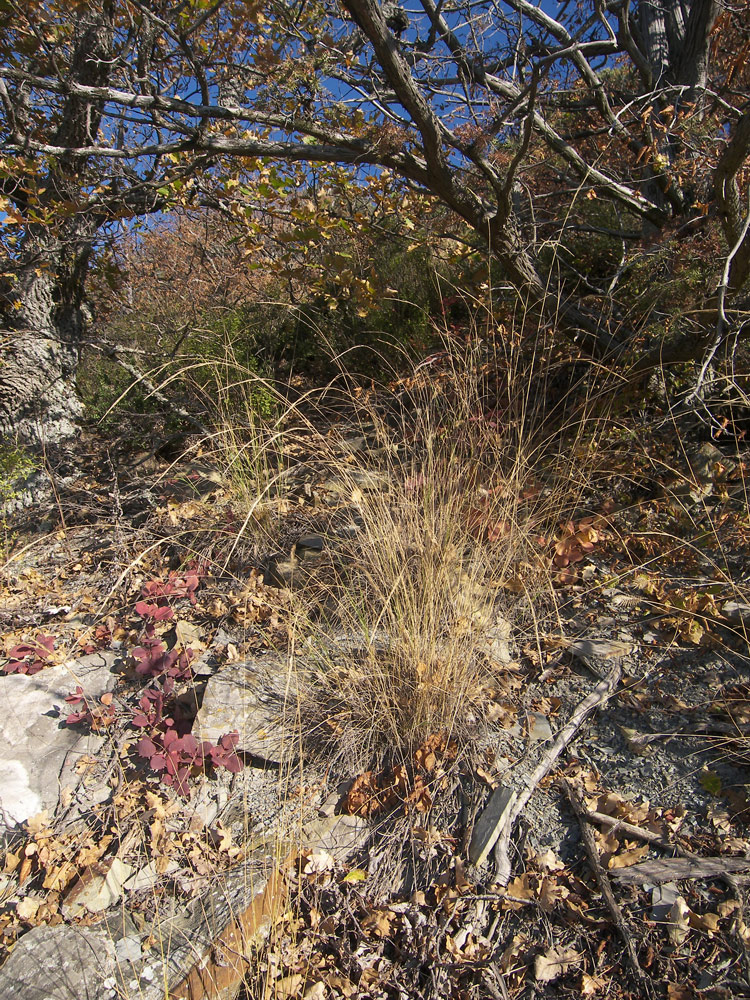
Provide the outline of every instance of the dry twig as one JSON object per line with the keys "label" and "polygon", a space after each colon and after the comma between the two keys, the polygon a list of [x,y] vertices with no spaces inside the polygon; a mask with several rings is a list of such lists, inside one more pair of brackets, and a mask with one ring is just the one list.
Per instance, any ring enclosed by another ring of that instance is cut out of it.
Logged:
{"label": "dry twig", "polygon": [[540,782],[550,771],[558,758],[577,734],[590,714],[596,709],[604,705],[615,692],[621,676],[621,667],[618,661],[612,668],[606,677],[596,685],[594,689],[577,707],[546,752],[533,772],[527,779],[512,808],[506,813],[503,827],[496,841],[494,849],[494,857],[496,865],[496,882],[503,886],[507,886],[511,873],[511,866],[508,851],[513,827]]}
{"label": "dry twig", "polygon": [[587,855],[606,906],[625,946],[626,963],[634,977],[650,992],[651,983],[639,963],[633,939],[625,920],[621,909],[614,896],[609,878],[601,863],[588,816],[577,791],[567,780],[563,779],[562,785],[578,821]]}

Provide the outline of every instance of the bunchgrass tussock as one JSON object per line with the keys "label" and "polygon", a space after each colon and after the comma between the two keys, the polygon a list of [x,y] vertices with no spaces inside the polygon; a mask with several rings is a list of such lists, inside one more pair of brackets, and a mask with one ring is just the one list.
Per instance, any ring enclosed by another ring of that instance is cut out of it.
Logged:
{"label": "bunchgrass tussock", "polygon": [[374,445],[335,462],[332,473],[343,483],[352,514],[349,536],[333,541],[334,555],[315,618],[300,625],[314,675],[313,696],[302,712],[310,719],[306,731],[309,743],[362,768],[411,751],[428,736],[440,732],[463,743],[482,730],[482,690],[509,663],[511,635],[519,626],[537,628],[541,608],[553,608],[552,586],[540,554],[572,490],[578,490],[559,454],[548,458],[549,477],[543,484],[538,477],[540,446],[532,433],[534,416],[513,393],[524,388],[508,383],[505,368],[481,343],[446,342],[446,350],[386,390],[355,393],[355,413],[363,428],[374,428]]}

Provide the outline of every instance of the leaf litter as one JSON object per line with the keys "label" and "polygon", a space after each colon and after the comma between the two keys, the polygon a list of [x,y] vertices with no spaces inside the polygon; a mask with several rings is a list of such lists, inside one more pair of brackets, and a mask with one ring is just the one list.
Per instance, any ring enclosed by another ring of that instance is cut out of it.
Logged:
{"label": "leaf litter", "polygon": [[[344,865],[326,850],[294,852],[281,861],[294,904],[274,926],[243,987],[247,995],[378,997],[425,995],[445,997],[555,995],[638,997],[645,987],[627,978],[623,948],[580,847],[578,828],[549,774],[537,785],[512,840],[512,877],[502,884],[492,863],[483,871],[466,864],[467,837],[494,787],[535,774],[546,748],[527,743],[526,713],[543,713],[558,733],[592,685],[559,637],[594,632],[632,644],[616,696],[589,724],[555,768],[580,790],[600,866],[609,875],[651,994],[673,998],[750,996],[743,882],[750,847],[745,780],[746,651],[721,624],[721,594],[682,583],[675,573],[704,567],[665,559],[661,570],[633,577],[627,560],[656,551],[629,512],[608,511],[561,523],[557,539],[543,539],[560,594],[562,628],[517,644],[518,662],[479,695],[491,736],[472,756],[452,745],[449,733],[434,733],[402,759],[352,776],[336,802],[337,813],[366,818],[373,828],[368,849]],[[191,736],[190,688],[201,687],[196,665],[210,653],[216,665],[263,649],[284,634],[286,595],[264,583],[262,572],[244,574],[245,582],[211,576],[217,553],[177,568],[170,564],[170,536],[143,556],[161,515],[157,506],[148,522],[124,541],[138,560],[95,546],[87,523],[73,525],[42,555],[38,550],[3,583],[26,623],[7,632],[5,673],[33,673],[73,652],[113,647],[132,657],[115,694],[91,701],[72,685],[66,722],[110,734],[116,747],[111,802],[97,809],[91,826],[66,831],[53,817],[38,815],[6,843],[2,872],[6,907],[0,919],[4,947],[33,926],[70,920],[95,924],[100,904],[124,894],[144,929],[163,900],[174,907],[249,854],[235,823],[190,827],[184,820],[185,802],[207,784],[247,772],[230,733],[208,748]],[[201,501],[166,502],[163,517],[171,528],[195,525],[195,539],[214,525]],[[135,738],[126,736],[119,716],[127,704],[152,774],[133,769]],[[661,919],[649,915],[655,885],[679,887]],[[112,573],[102,572],[101,551],[113,565],[132,564],[111,600]],[[298,800],[320,801],[330,785],[297,789]],[[675,518],[658,499],[637,517]],[[585,570],[613,583],[586,592]],[[722,525],[734,527],[730,510]]]}

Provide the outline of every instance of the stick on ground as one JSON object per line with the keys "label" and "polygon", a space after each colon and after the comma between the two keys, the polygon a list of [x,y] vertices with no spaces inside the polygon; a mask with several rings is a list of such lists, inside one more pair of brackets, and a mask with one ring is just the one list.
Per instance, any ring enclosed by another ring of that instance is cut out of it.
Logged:
{"label": "stick on ground", "polygon": [[564,778],[562,784],[578,821],[587,855],[605,903],[617,930],[625,945],[626,962],[632,974],[642,985],[649,979],[639,963],[633,939],[619,905],[614,896],[608,875],[602,866],[591,826],[577,790]]}
{"label": "stick on ground", "polygon": [[493,854],[496,867],[496,882],[505,887],[510,879],[511,869],[509,854],[510,838],[513,827],[541,780],[549,773],[557,759],[577,734],[590,714],[596,709],[604,705],[615,692],[621,676],[621,667],[618,662],[610,671],[606,678],[599,682],[591,693],[579,703],[568,721],[563,727],[532,773],[526,780],[513,805],[506,813],[503,827],[496,840]]}

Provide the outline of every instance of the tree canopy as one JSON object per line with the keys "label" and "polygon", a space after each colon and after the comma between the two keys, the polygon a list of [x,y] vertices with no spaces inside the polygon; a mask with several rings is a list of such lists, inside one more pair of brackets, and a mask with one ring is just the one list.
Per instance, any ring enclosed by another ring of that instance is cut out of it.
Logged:
{"label": "tree canopy", "polygon": [[[386,177],[389,196],[428,197],[444,207],[454,235],[486,250],[535,322],[552,323],[590,354],[615,361],[631,348],[639,332],[618,292],[637,252],[715,228],[714,273],[704,290],[702,307],[685,323],[670,350],[674,357],[697,356],[742,326],[734,312],[750,270],[750,218],[743,215],[750,133],[746,54],[750,32],[742,7],[711,0],[589,0],[536,5],[526,0],[419,0],[405,6],[373,0],[267,0],[185,0],[181,3],[1,1],[0,6],[0,169],[6,253],[3,384],[0,388],[0,423],[5,431],[22,430],[40,419],[65,431],[75,413],[70,387],[77,346],[85,331],[84,276],[102,233],[113,223],[178,204],[240,204],[247,220],[304,187],[311,163],[347,169],[352,183]],[[594,273],[582,273],[569,246],[580,237],[607,242]],[[665,353],[663,345],[643,345],[635,365],[641,372]]]}

